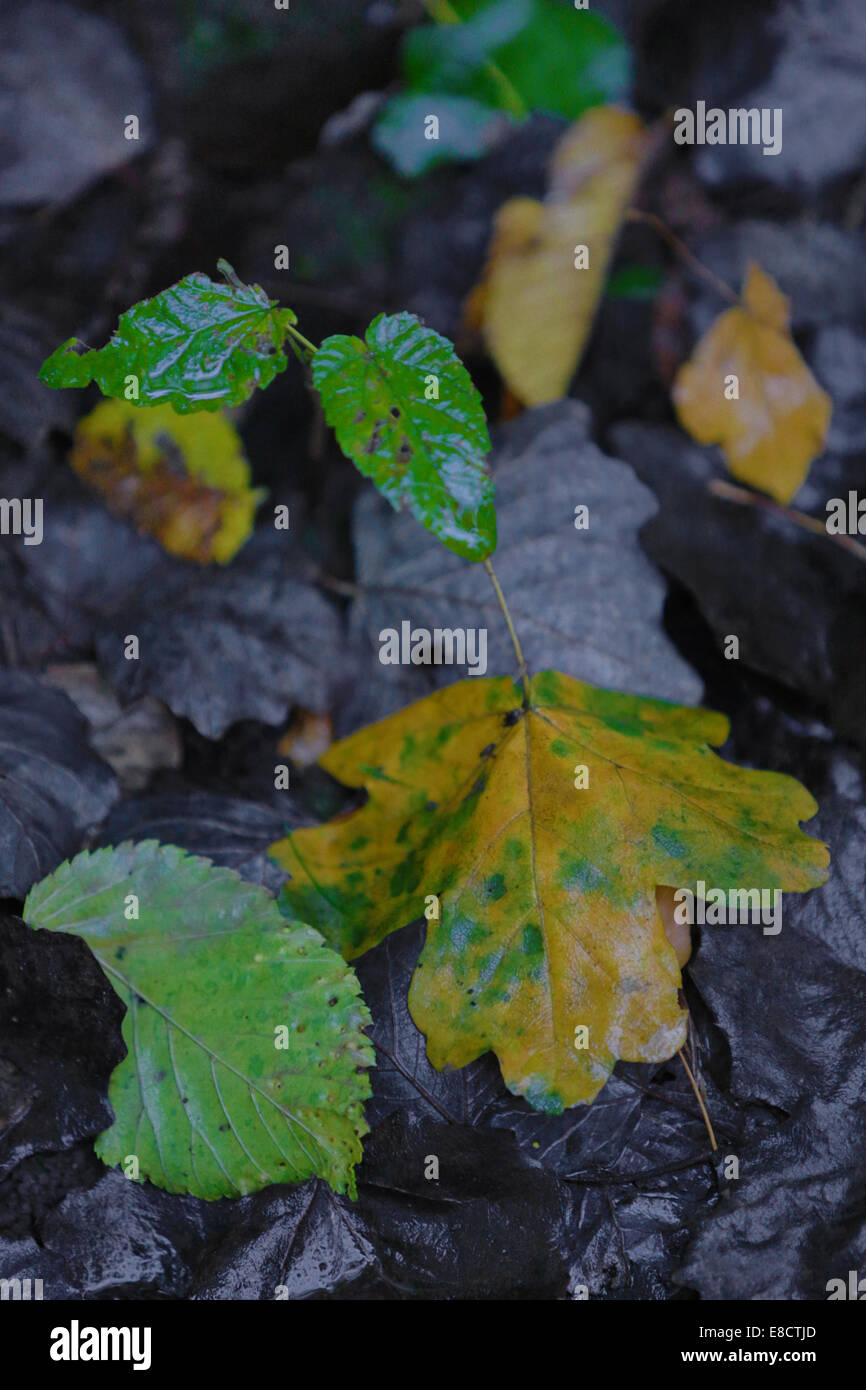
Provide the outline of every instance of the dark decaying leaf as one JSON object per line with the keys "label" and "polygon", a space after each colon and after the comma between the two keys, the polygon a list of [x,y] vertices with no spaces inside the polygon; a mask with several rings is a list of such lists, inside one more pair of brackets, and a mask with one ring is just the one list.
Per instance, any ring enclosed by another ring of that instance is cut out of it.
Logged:
{"label": "dark decaying leaf", "polygon": [[[235,406],[247,399],[255,387],[265,388],[288,365],[283,347],[288,325],[297,322],[294,313],[270,300],[258,286],[216,282],[197,271],[157,295],[124,311],[107,346],[92,350],[70,337],[43,364],[39,376],[48,387],[84,387],[94,380],[105,396],[130,400],[144,407],[168,402],[178,413]],[[131,378],[135,383],[135,396],[129,395]]]}
{"label": "dark decaying leaf", "polygon": [[50,391],[38,380],[38,368],[50,345],[44,325],[31,314],[19,310],[12,303],[2,302],[0,308],[0,432],[18,443],[28,447],[52,426],[70,426],[73,418],[72,399]]}
{"label": "dark decaying leaf", "polygon": [[336,1297],[341,1299],[389,1296],[387,1290],[382,1294],[378,1257],[356,1205],[336,1196],[322,1183],[311,1181],[279,1195],[267,1193],[246,1203],[243,1219],[237,1221],[228,1235],[203,1261],[189,1294],[192,1299],[214,1300],[273,1300]]}
{"label": "dark decaying leaf", "polygon": [[32,585],[28,583],[26,572],[17,557],[9,551],[1,551],[0,556],[0,665],[12,667],[39,667],[49,655],[57,655],[62,648],[64,639],[56,624],[52,622]]}
{"label": "dark decaying leaf", "polygon": [[[447,1124],[439,1120],[395,1113],[380,1124],[366,1142],[364,1162],[359,1170],[359,1207],[380,1258],[384,1278],[398,1296],[431,1299],[505,1299],[565,1297],[567,1290],[567,1187],[523,1151],[509,1132]],[[438,1160],[438,1178],[425,1176],[431,1158]],[[544,1230],[545,1240],[537,1240],[537,1232]],[[413,1212],[407,1220],[407,1198]]]}
{"label": "dark decaying leaf", "polygon": [[[43,597],[52,619],[62,628],[74,656],[95,646],[102,668],[125,703],[146,694],[160,697],[176,715],[189,718],[206,737],[217,738],[237,720],[257,718],[275,725],[284,719],[292,703],[325,710],[349,673],[342,651],[342,624],[335,607],[305,580],[306,570],[294,533],[261,527],[233,563],[218,574],[205,573],[165,554],[157,544],[109,514],[72,476],[45,477],[44,544],[19,548],[30,586]],[[139,661],[124,659],[126,635],[139,637]]]}
{"label": "dark decaying leaf", "polygon": [[[4,131],[0,180],[0,205],[21,206],[69,201],[95,180],[146,151],[153,138],[152,107],[142,71],[119,26],[97,14],[85,13],[57,0],[6,0],[0,20],[0,48],[4,63],[4,83],[0,98],[0,126]],[[130,111],[138,114],[139,130],[137,141],[124,138],[124,119]]]}
{"label": "dark decaying leaf", "polygon": [[427,1057],[426,1040],[411,1018],[408,1003],[409,988],[424,940],[426,923],[415,923],[392,935],[357,960],[356,971],[373,1020],[369,1035],[376,1053],[376,1069],[371,1073],[372,1095],[365,1112],[372,1126],[396,1110],[472,1125],[488,1122],[494,1103],[506,1094],[497,1060],[490,1053],[464,1067],[443,1071],[435,1069]]}
{"label": "dark decaying leaf", "polygon": [[[391,1114],[513,1132],[526,1156],[568,1181],[567,1218],[571,1285],[585,1284],[593,1298],[670,1297],[669,1273],[680,1262],[696,1216],[716,1201],[719,1188],[704,1124],[684,1073],[677,1062],[660,1065],[620,1064],[592,1106],[575,1106],[558,1116],[544,1115],[505,1089],[496,1060],[490,1054],[462,1068],[438,1072],[427,1060],[425,1038],[412,1022],[406,998],[423,940],[424,924],[416,924],[392,935],[357,961],[356,970],[374,1019],[370,1031],[377,1062],[367,1114],[372,1125]],[[730,1104],[706,1071],[703,1076],[715,1130],[725,1153],[738,1142],[745,1128],[766,1126],[771,1116],[753,1106],[747,1111]],[[710,1036],[705,1028],[698,1042],[710,1056]]]}
{"label": "dark decaying leaf", "polygon": [[713,451],[696,447],[673,428],[627,424],[613,429],[613,443],[660,499],[661,509],[641,533],[650,556],[691,590],[713,630],[721,651],[728,635],[738,636],[740,659],[775,680],[784,682],[828,708],[835,722],[861,739],[864,735],[863,701],[854,697],[866,684],[866,648],[859,638],[866,587],[866,564],[829,539],[763,510],[712,496],[706,485],[722,472]]}
{"label": "dark decaying leaf", "polygon": [[105,1173],[95,1186],[85,1191],[72,1191],[41,1223],[40,1235],[46,1250],[62,1256],[66,1276],[72,1283],[79,1298],[122,1297],[133,1290],[147,1296],[183,1297],[191,1276],[185,1257],[188,1247],[195,1248],[206,1226],[194,1198],[169,1197],[155,1189],[130,1182],[119,1170]]}
{"label": "dark decaying leaf", "polygon": [[[175,714],[189,718],[204,736],[217,739],[239,718],[255,718],[274,725],[284,720],[293,702],[317,710],[327,710],[343,675],[340,664],[341,623],[335,608],[317,590],[286,573],[288,557],[277,533],[259,532],[230,570],[189,577],[174,572],[104,625],[95,642],[101,667],[125,700],[152,693],[165,701]],[[140,660],[125,659],[123,638],[131,633],[139,636]]]}
{"label": "dark decaying leaf", "polygon": [[26,1156],[35,1152],[65,1150],[82,1138],[95,1136],[112,1121],[107,1095],[108,1077],[123,1055],[120,1027],[123,1008],[83,943],[63,937],[39,939],[17,918],[0,916],[0,1176],[8,1172]]}
{"label": "dark decaying leaf", "polygon": [[[699,700],[702,685],[662,633],[659,621],[665,594],[664,582],[648,562],[638,542],[638,530],[656,511],[652,495],[624,464],[603,454],[590,438],[586,408],[570,401],[531,411],[505,429],[493,459],[499,539],[494,561],[530,670],[554,669],[606,687],[689,703]],[[357,505],[355,532],[359,583],[364,591],[353,604],[349,630],[360,652],[364,677],[342,719],[342,731],[379,718],[432,691],[466,676],[466,666],[386,666],[379,662],[379,632],[409,622],[414,628],[487,628],[487,675],[514,672],[515,655],[494,593],[484,569],[444,557],[441,548],[421,536],[410,518],[387,516],[375,497],[362,495]],[[575,530],[575,507],[588,506],[589,528]]]}
{"label": "dark decaying leaf", "polygon": [[87,830],[102,820],[120,793],[113,772],[87,744],[87,725],[66,696],[45,686],[33,676],[20,672],[0,671],[0,896],[23,897],[31,886],[81,846]]}
{"label": "dark decaying leaf", "polygon": [[767,1100],[790,1116],[741,1151],[740,1179],[731,1183],[728,1201],[701,1224],[678,1279],[710,1298],[763,1299],[826,1299],[828,1281],[864,1267],[866,1256],[863,1155],[866,1138],[866,1050],[862,1037],[866,1010],[866,915],[863,908],[864,826],[861,771],[850,759],[836,754],[817,826],[830,842],[836,868],[832,880],[805,898],[784,900],[782,931],[765,937],[758,928],[737,926],[705,932],[692,975],[731,1044],[731,1091],[740,1101]]}
{"label": "dark decaying leaf", "polygon": [[280,815],[272,807],[244,799],[184,786],[176,790],[166,790],[127,799],[117,805],[109,815],[96,842],[101,847],[124,841],[154,839],[179,846],[218,865],[232,869],[249,882],[260,884],[276,894],[286,876],[267,855],[268,847],[287,824],[300,824],[300,817],[290,800]]}

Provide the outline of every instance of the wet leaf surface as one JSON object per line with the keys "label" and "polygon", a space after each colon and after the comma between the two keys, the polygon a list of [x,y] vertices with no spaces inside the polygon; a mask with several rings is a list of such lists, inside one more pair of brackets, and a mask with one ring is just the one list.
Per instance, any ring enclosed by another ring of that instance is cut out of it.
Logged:
{"label": "wet leaf surface", "polygon": [[492,486],[485,465],[490,442],[481,398],[450,343],[409,313],[381,315],[369,326],[364,340],[339,334],[324,341],[312,361],[313,382],[321,397],[326,419],[334,429],[341,449],[396,509],[405,507],[450,550],[467,559],[484,560],[496,547],[496,524]]}
{"label": "wet leaf surface", "polygon": [[[710,1298],[826,1299],[828,1281],[863,1266],[866,1244],[860,1157],[866,1133],[865,1058],[861,1026],[866,1008],[866,933],[860,900],[864,865],[861,769],[848,757],[835,757],[817,826],[831,843],[837,868],[832,881],[803,901],[786,899],[781,934],[768,938],[750,928],[706,933],[692,975],[730,1042],[732,1056],[731,1091],[740,1100],[764,1099],[785,1112],[785,1119],[742,1151],[739,1182],[731,1184],[727,1203],[700,1225],[678,1278]],[[751,968],[747,979],[739,965],[747,954]]]}
{"label": "wet leaf surface", "polygon": [[94,380],[105,396],[134,401],[144,407],[167,403],[180,413],[234,406],[247,399],[256,387],[265,388],[288,363],[282,346],[289,326],[297,321],[291,309],[277,307],[258,286],[216,282],[197,271],[163,292],[124,311],[108,345],[94,350],[70,337],[42,365],[39,378],[51,388],[84,387]]}

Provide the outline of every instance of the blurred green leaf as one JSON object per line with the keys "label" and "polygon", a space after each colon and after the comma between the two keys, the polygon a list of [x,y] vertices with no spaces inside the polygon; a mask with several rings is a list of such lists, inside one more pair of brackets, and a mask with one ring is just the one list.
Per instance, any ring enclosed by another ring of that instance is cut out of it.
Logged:
{"label": "blurred green leaf", "polygon": [[411,91],[469,96],[491,107],[525,113],[540,111],[574,120],[588,108],[625,97],[630,83],[630,59],[626,42],[614,27],[595,13],[546,0],[497,0],[481,5],[478,0],[451,0],[450,8],[465,22],[422,26],[409,33],[404,52],[406,81]]}
{"label": "blurred green leaf", "polygon": [[247,399],[255,387],[266,387],[288,364],[282,348],[288,327],[298,321],[294,313],[270,300],[259,286],[242,284],[226,264],[227,284],[212,282],[207,275],[195,272],[168,289],[124,312],[109,343],[101,349],[88,349],[71,337],[42,364],[40,379],[50,387],[84,387],[95,381],[104,395],[128,400],[139,407],[168,403],[179,413],[233,406]]}
{"label": "blurred green leaf", "polygon": [[[374,146],[389,158],[395,169],[405,177],[414,177],[450,160],[470,160],[484,155],[508,128],[511,117],[471,98],[456,96],[431,96],[424,94],[404,94],[396,97],[387,104],[372,136]],[[428,115],[435,115],[439,123],[437,139],[427,138],[425,123]]]}
{"label": "blurred green leaf", "polygon": [[648,300],[653,298],[664,281],[666,273],[658,267],[635,264],[629,264],[621,267],[610,279],[605,289],[606,297],[614,299]]}
{"label": "blurred green leaf", "polygon": [[408,313],[378,316],[367,329],[366,340],[340,334],[326,339],[312,361],[313,382],[320,394],[328,424],[334,428],[341,449],[377,487],[396,510],[407,505],[415,517],[449,549],[469,560],[483,560],[495,550],[496,532],[493,485],[484,465],[490,442],[481,398],[450,342]]}

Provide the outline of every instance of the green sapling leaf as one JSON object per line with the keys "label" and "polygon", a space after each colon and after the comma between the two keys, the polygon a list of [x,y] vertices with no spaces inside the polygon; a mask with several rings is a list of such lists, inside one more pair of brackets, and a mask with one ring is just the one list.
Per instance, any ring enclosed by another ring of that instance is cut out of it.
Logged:
{"label": "green sapling leaf", "polygon": [[421,324],[415,316],[406,312],[377,317],[368,328],[365,340],[340,334],[326,339],[312,361],[313,382],[320,394],[328,424],[334,428],[340,447],[366,477],[370,478],[395,509],[405,507],[451,551],[475,562],[487,558],[496,547],[496,525],[492,482],[484,462],[491,445],[480,395],[448,339]]}
{"label": "green sapling leaf", "polygon": [[43,363],[39,378],[50,387],[84,387],[94,380],[104,395],[124,399],[143,407],[168,402],[179,413],[235,406],[246,400],[257,386],[265,389],[288,362],[282,347],[289,327],[298,321],[294,312],[271,301],[259,286],[242,284],[226,262],[219,263],[228,283],[217,283],[201,272],[193,273],[149,300],[142,301],[122,314],[114,334],[102,349],[89,349],[71,337]]}

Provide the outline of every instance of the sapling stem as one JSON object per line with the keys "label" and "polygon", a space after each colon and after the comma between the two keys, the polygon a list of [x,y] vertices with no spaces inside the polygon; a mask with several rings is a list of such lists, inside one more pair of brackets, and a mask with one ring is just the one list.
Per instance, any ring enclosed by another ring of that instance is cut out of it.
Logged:
{"label": "sapling stem", "polygon": [[[486,58],[483,64],[498,87],[505,107],[516,117],[521,120],[528,117],[529,111],[521,96],[508,77],[492,59]],[[463,23],[462,17],[447,0],[422,0],[422,4],[432,18],[438,23],[448,25]]]}
{"label": "sapling stem", "polygon": [[527,670],[527,666],[505,598],[497,577],[489,559],[484,559],[484,565],[490,578],[507,625],[518,661],[520,677],[523,685],[526,704],[529,704],[530,694]]}
{"label": "sapling stem", "polygon": [[289,334],[304,347],[304,349],[312,355],[315,355],[318,349],[315,345],[291,325],[287,325]]}

